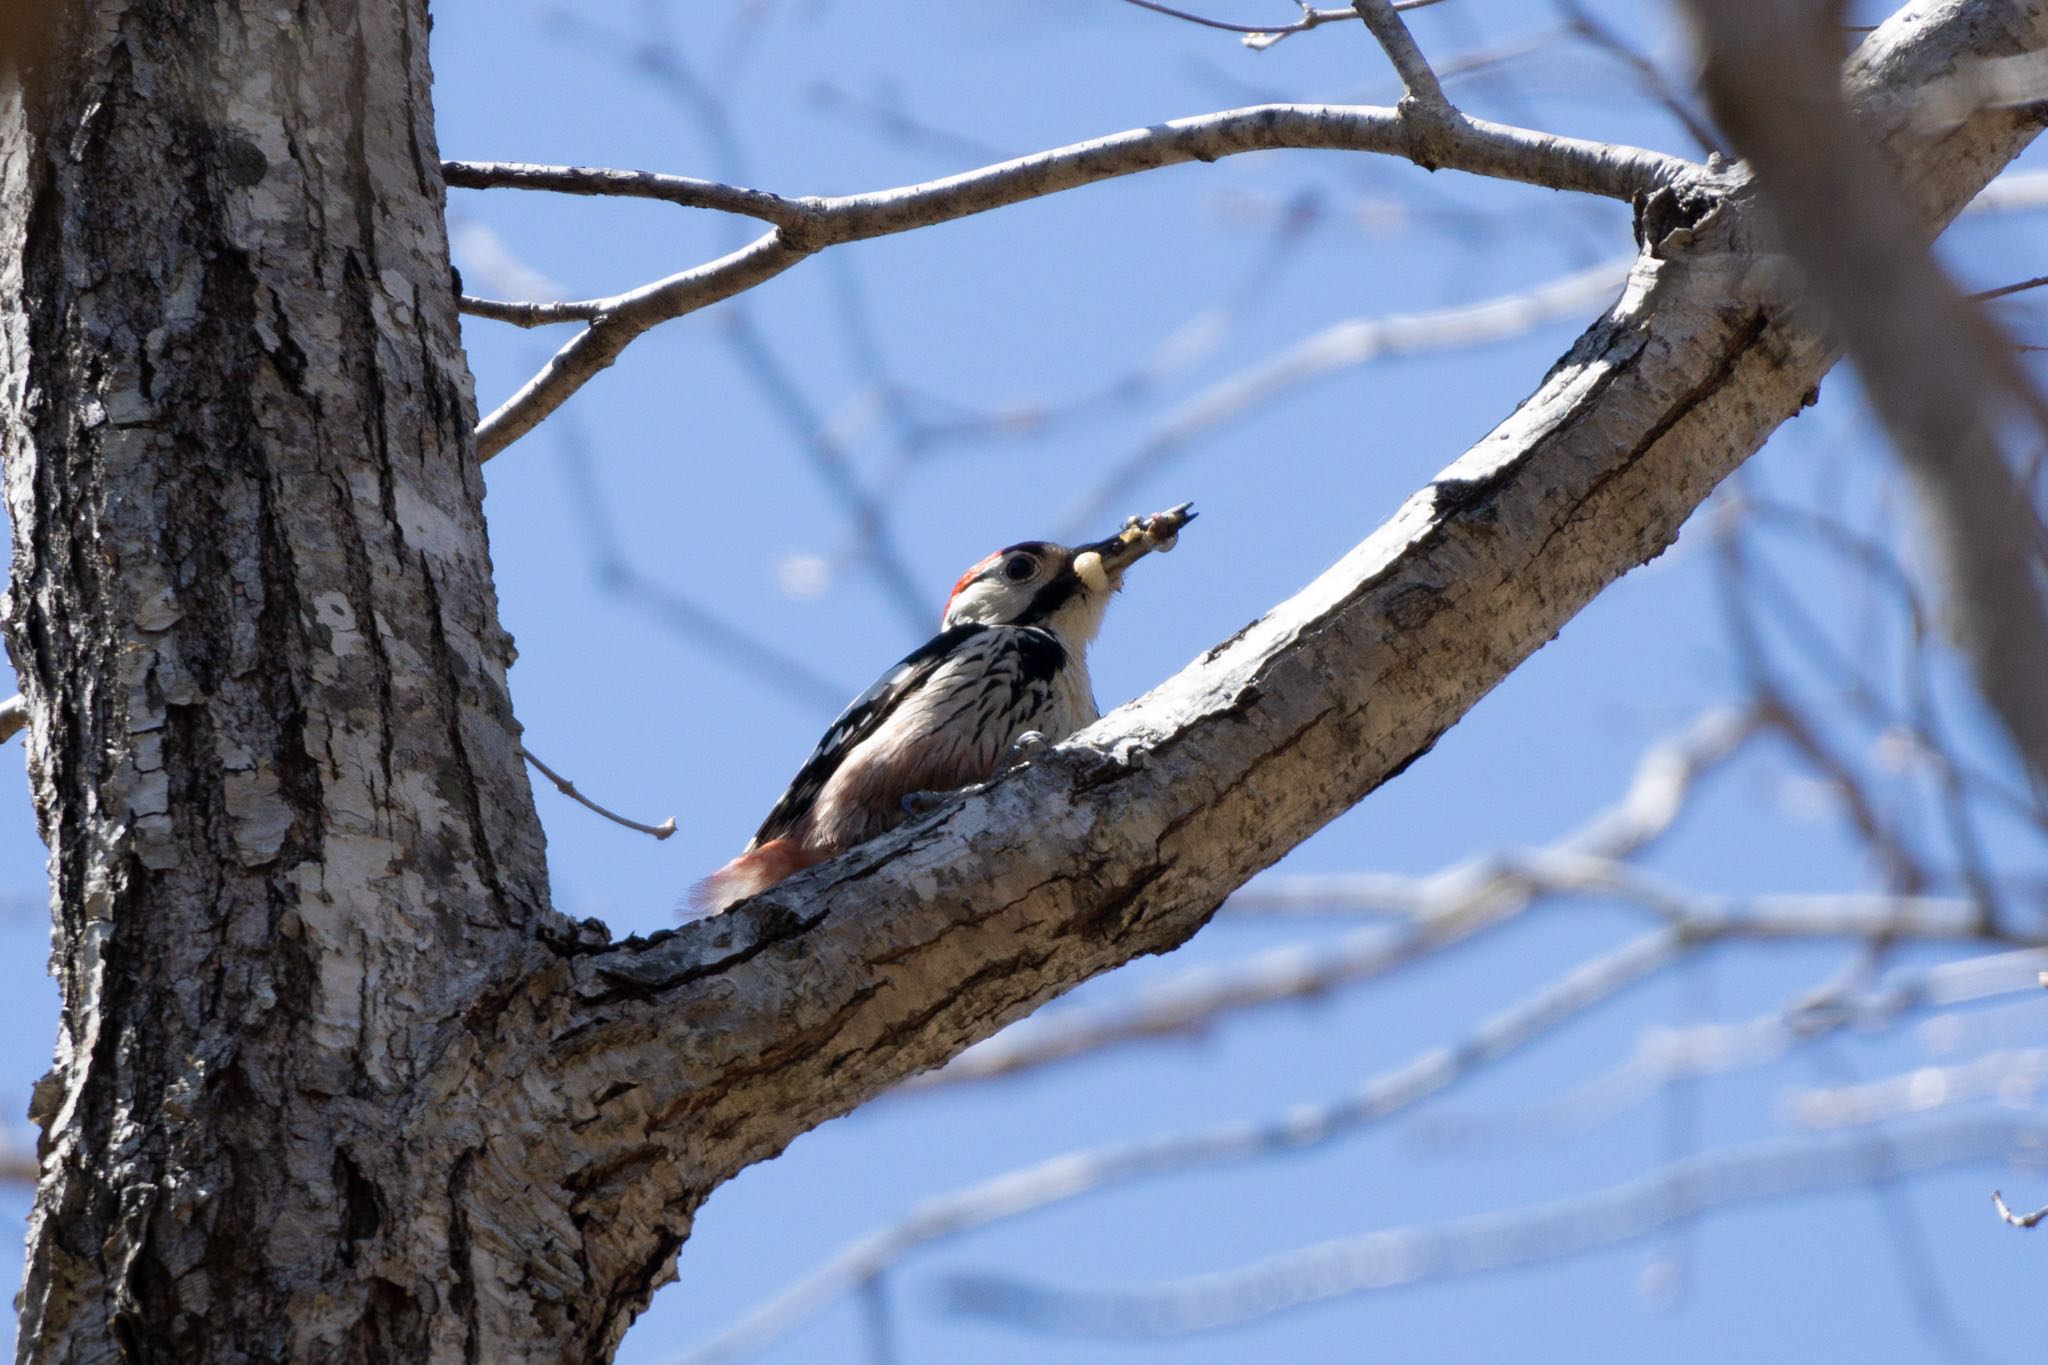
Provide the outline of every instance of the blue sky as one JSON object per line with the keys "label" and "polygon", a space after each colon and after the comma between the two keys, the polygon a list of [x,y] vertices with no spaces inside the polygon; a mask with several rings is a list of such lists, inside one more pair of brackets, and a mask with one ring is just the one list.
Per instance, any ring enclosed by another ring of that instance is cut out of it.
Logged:
{"label": "blue sky", "polygon": [[[556,902],[622,933],[669,924],[690,884],[740,848],[836,707],[934,625],[946,588],[968,563],[1014,539],[1084,531],[1192,498],[1203,518],[1170,556],[1136,570],[1093,656],[1105,708],[1142,691],[1312,578],[1510,411],[1597,309],[1496,344],[1393,358],[1329,375],[1181,447],[1141,476],[1102,523],[1067,523],[1109,469],[1144,448],[1181,405],[1321,329],[1351,319],[1435,311],[1530,289],[1630,248],[1626,208],[1340,153],[1268,153],[1139,176],[811,260],[742,300],[747,329],[793,392],[770,397],[726,307],[638,341],[551,422],[486,470],[501,607],[520,649],[514,696],[532,748],[600,801],[681,831],[665,844],[599,822],[543,789]],[[1777,1103],[1788,1089],[1892,1074],[1930,1061],[1929,1034],[1853,1032],[1777,1066],[1682,1088],[1569,1140],[1432,1151],[1412,1121],[1281,1158],[1134,1184],[1006,1223],[912,1257],[885,1281],[901,1361],[2018,1359],[2044,1323],[2037,1244],[1996,1223],[1988,1190],[2048,1200],[2048,1172],[1987,1167],[1716,1212],[1653,1238],[1530,1268],[1353,1297],[1163,1344],[1046,1338],[945,1314],[938,1287],[948,1273],[996,1271],[1061,1283],[1146,1281],[1219,1270],[1328,1238],[1523,1206],[1600,1189],[1674,1157],[1785,1134]],[[444,156],[626,166],[837,194],[929,179],[1002,157],[1211,109],[1272,99],[1393,102],[1392,73],[1354,24],[1333,26],[1253,52],[1114,1],[585,3],[573,23],[546,9],[458,2],[436,8],[434,66]],[[1650,926],[1639,909],[1557,900],[1485,940],[1359,989],[1245,1016],[1201,1039],[1127,1048],[1002,1084],[887,1100],[799,1140],[719,1191],[620,1359],[663,1362],[848,1240],[902,1218],[920,1200],[1063,1151],[1328,1101]],[[1498,849],[1548,844],[1614,800],[1647,744],[1739,694],[1705,525],[1603,595],[1419,763],[1305,845],[1282,871],[1426,873]],[[1827,979],[1848,955],[1842,944],[1736,945],[1695,958],[1579,1019],[1413,1116],[1491,1112],[1541,1101],[1615,1065],[1648,1027],[1756,1015]],[[1714,775],[1650,867],[1712,893],[1873,890],[1869,859],[1783,750],[1770,743]],[[1440,65],[1477,51],[1528,53],[1450,87],[1474,113],[1691,154],[1686,136],[1609,64],[1556,40],[1549,7],[1457,0],[1413,16],[1415,32]],[[733,244],[737,228],[713,215],[498,191],[454,199],[468,248],[457,253],[473,292],[501,293],[487,243],[576,297],[668,274]],[[1898,506],[1881,447],[1839,372],[1817,406],[1787,426],[1746,474],[1750,489],[1861,514]],[[1,802],[12,1021],[0,1063],[22,1096],[48,1061],[55,993],[42,973],[41,856],[24,793]],[[1328,946],[1356,921],[1219,921],[1171,959],[1146,961],[1082,988],[1064,1003],[1112,1000],[1205,965],[1288,944]],[[815,475],[807,442],[824,422],[858,478],[878,491],[913,582],[916,616],[848,548],[847,511]],[[604,555],[800,661],[823,687],[754,670],[605,579]],[[1811,595],[1850,648],[1894,646],[1837,562],[1798,541],[1777,542],[1764,572]],[[1968,219],[1947,249],[1981,285],[2048,272],[2039,217]],[[878,374],[913,395],[913,417],[930,424],[1042,406],[1061,419],[909,454],[870,400]],[[566,334],[472,322],[466,331],[484,409],[510,393]],[[840,1301],[758,1358],[870,1360],[859,1307]],[[726,122],[723,132],[635,53],[658,13]],[[1680,51],[1662,6],[1593,7],[1661,59]],[[2015,876],[2040,878],[2044,845],[1995,820],[1986,837]],[[1942,695],[1966,741],[1990,749],[1973,706],[1946,669]],[[1171,337],[1190,361],[1148,387],[1128,380]],[[1958,956],[1958,949],[1897,949],[1885,969],[1908,971]],[[2016,1015],[2009,1047],[2048,1043],[2042,1014]],[[1289,12],[1219,0],[1206,11],[1244,20]]]}

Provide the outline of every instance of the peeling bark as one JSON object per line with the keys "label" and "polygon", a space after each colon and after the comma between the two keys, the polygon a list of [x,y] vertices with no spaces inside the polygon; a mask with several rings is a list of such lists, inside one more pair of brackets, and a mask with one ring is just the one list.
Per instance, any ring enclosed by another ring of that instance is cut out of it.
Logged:
{"label": "peeling bark", "polygon": [[[1809,398],[1833,357],[1790,310],[1744,174],[1707,173],[1639,205],[1643,252],[1624,294],[1509,419],[1322,578],[1168,682],[1021,772],[714,919],[622,945],[547,910],[541,846],[510,717],[443,233],[419,0],[330,7],[281,28],[270,9],[132,4],[63,11],[47,54],[0,105],[7,496],[18,530],[9,636],[31,710],[31,775],[52,865],[63,1014],[56,1065],[34,1104],[46,1136],[20,1337],[22,1360],[602,1360],[665,1277],[704,1197],[734,1172],[1099,971],[1185,941],[1232,888],[1402,769],[1610,581],[1666,547],[1701,498]],[[1876,34],[1848,76],[1868,116],[1902,127],[1909,95],[1969,54],[2048,46],[2048,0],[1936,0]],[[2019,115],[1983,114],[1936,142],[1888,141],[1935,222],[1950,218],[2036,131]]]}

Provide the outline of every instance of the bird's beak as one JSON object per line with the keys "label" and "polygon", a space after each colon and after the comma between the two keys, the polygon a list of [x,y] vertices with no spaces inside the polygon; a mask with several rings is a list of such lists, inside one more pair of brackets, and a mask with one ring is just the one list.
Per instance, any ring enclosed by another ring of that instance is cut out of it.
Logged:
{"label": "bird's beak", "polygon": [[1174,548],[1180,530],[1197,516],[1190,503],[1183,503],[1169,510],[1146,517],[1131,516],[1116,535],[1104,540],[1075,547],[1076,567],[1087,581],[1095,577],[1090,568],[1100,572],[1108,582],[1114,583],[1132,563],[1152,552],[1168,552]]}

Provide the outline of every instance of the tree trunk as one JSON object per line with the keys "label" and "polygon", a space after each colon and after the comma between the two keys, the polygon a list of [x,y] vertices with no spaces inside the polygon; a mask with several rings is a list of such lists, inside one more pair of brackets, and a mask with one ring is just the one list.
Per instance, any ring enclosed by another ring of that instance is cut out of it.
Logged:
{"label": "tree trunk", "polygon": [[[541,837],[520,764],[490,577],[429,105],[424,0],[302,6],[51,3],[0,97],[0,304],[6,360],[6,491],[17,534],[8,636],[31,708],[30,770],[51,864],[63,1013],[55,1067],[34,1096],[45,1154],[22,1304],[22,1360],[602,1361],[665,1275],[702,1199],[734,1171],[1097,972],[1184,941],[1232,888],[1411,761],[1606,584],[1669,542],[1695,504],[1813,392],[1831,355],[1775,293],[1752,187],[1741,170],[1707,170],[1641,206],[1642,258],[1625,294],[1505,424],[1300,596],[1031,768],[712,920],[618,946],[547,908]],[[1847,80],[1931,221],[1947,221],[2038,129],[2023,112],[1985,112],[1936,141],[1905,134],[1915,94],[1968,56],[2048,46],[2048,0],[1928,0],[1872,37]]]}
{"label": "tree trunk", "polygon": [[8,640],[33,712],[29,769],[51,869],[63,1014],[54,1068],[34,1094],[44,1156],[19,1328],[22,1360],[426,1360],[435,1332],[460,1332],[462,1280],[372,1255],[390,1221],[413,1216],[392,1124],[418,1076],[547,914],[543,841],[519,758],[481,510],[471,385],[459,340],[431,109],[425,0],[305,5],[50,4],[37,50],[9,86],[0,144],[5,203],[6,491],[16,533]]}

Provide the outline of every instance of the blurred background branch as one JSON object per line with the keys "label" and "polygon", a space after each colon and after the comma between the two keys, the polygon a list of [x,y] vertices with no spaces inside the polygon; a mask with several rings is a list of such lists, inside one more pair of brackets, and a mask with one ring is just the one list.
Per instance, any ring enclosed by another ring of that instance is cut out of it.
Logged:
{"label": "blurred background branch", "polygon": [[993,1275],[949,1275],[943,1287],[948,1310],[1049,1334],[1153,1338],[1219,1330],[1338,1297],[1535,1264],[1639,1238],[1716,1208],[1865,1183],[1876,1173],[1888,1179],[1960,1163],[2012,1159],[2040,1162],[2048,1151],[2048,1122],[2029,1115],[1930,1120],[1884,1138],[1789,1140],[1731,1148],[1677,1162],[1638,1179],[1554,1203],[1425,1226],[1396,1229],[1304,1248],[1231,1271],[1130,1288],[1056,1288]]}
{"label": "blurred background branch", "polygon": [[[2017,472],[2018,459],[2048,440],[2048,406],[2013,359],[2011,344],[1929,255],[1913,194],[1879,154],[1877,138],[1928,136],[1928,106],[1890,115],[1890,127],[1855,121],[1841,92],[1842,36],[1828,9],[1792,0],[1687,0],[1700,38],[1703,89],[1716,119],[1755,171],[1784,244],[1801,271],[1795,289],[1822,313],[1851,359],[1913,480],[1944,588],[1942,620],[1973,666],[1980,689],[2040,785],[2048,784],[2048,602],[2048,533]],[[1979,109],[2017,103],[2009,89],[1956,89],[1978,65],[1967,64],[1948,86],[1967,102],[1936,119],[1943,134]],[[2022,41],[2027,28],[2015,22],[2012,40]]]}

